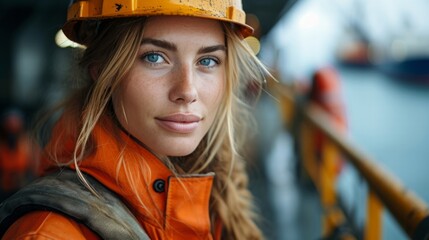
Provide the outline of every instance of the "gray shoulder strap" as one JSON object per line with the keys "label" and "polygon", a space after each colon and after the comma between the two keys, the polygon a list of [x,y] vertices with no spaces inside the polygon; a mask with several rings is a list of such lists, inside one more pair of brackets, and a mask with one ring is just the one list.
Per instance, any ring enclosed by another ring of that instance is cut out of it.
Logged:
{"label": "gray shoulder strap", "polygon": [[65,214],[84,224],[104,239],[132,239],[147,240],[149,238],[138,222],[128,209],[115,194],[89,175],[85,175],[86,178],[99,194],[102,197],[98,197],[91,193],[80,181],[74,171],[70,170],[65,170],[61,172],[41,178],[23,188],[7,200],[0,204],[0,236],[2,236],[10,225],[18,218],[31,211],[40,210],[46,210],[53,211]]}

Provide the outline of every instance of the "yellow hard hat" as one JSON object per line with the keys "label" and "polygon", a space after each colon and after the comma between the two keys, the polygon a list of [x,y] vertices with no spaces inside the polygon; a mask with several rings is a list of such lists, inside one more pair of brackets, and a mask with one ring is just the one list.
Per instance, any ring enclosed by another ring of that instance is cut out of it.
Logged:
{"label": "yellow hard hat", "polygon": [[113,18],[146,16],[165,15],[192,16],[219,20],[233,23],[237,26],[241,34],[245,37],[249,36],[253,33],[253,29],[245,23],[245,13],[243,10],[241,0],[72,0],[68,10],[67,21],[63,27],[64,34],[71,40],[79,43],[76,34],[77,23],[86,20],[97,20]]}

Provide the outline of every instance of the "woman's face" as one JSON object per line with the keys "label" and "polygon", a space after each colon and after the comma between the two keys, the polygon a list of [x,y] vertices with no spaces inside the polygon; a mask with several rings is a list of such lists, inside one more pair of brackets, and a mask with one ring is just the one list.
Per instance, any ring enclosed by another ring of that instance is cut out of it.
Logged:
{"label": "woman's face", "polygon": [[113,103],[116,115],[122,126],[151,150],[157,154],[171,156],[184,156],[193,152],[212,125],[218,108],[224,95],[226,55],[226,49],[223,30],[219,21],[190,17],[160,16],[149,18],[146,23],[142,42],[138,51],[138,56],[130,71],[121,83],[120,88],[113,94]]}

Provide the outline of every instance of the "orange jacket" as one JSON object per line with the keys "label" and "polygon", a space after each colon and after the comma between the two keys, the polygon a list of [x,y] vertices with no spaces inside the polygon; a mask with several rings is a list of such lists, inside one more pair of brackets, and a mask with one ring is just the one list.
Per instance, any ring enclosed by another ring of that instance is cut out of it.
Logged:
{"label": "orange jacket", "polygon": [[[80,166],[81,170],[91,175],[121,197],[123,201],[138,220],[151,239],[213,239],[213,233],[210,222],[209,207],[209,202],[214,174],[183,176],[174,176],[170,170],[157,158],[125,133],[121,131],[117,136],[99,124],[94,130],[94,139],[97,144],[94,152],[83,161]],[[99,237],[85,226],[75,221],[57,213],[45,211],[37,211],[25,215],[16,221],[7,231],[3,239],[99,239]],[[118,135],[126,144],[125,150],[121,151],[116,142]],[[72,144],[64,140],[64,152],[70,153]],[[217,225],[214,239],[220,239],[221,228]],[[132,179],[127,178],[125,171],[130,171]],[[134,192],[140,193],[138,196]]]}

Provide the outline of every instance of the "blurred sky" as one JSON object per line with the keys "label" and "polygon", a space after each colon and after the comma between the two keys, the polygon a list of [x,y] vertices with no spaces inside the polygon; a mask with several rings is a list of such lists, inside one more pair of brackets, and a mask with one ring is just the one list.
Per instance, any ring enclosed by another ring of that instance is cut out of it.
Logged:
{"label": "blurred sky", "polygon": [[376,50],[383,51],[391,51],[392,47],[400,51],[399,47],[406,48],[410,52],[424,53],[429,57],[429,0],[414,0],[410,1],[402,0],[301,0],[296,2],[288,12],[277,23],[264,39],[262,46],[261,57],[266,64],[272,67],[279,68],[283,81],[308,79],[312,72],[318,67],[332,63],[336,60],[338,48],[347,41],[364,41]]}

